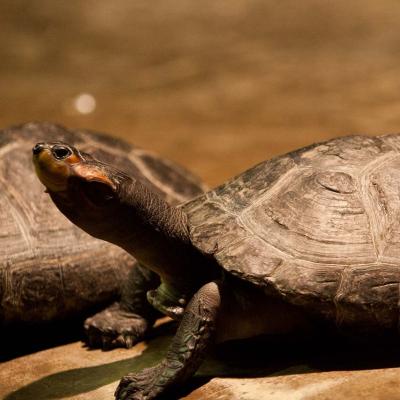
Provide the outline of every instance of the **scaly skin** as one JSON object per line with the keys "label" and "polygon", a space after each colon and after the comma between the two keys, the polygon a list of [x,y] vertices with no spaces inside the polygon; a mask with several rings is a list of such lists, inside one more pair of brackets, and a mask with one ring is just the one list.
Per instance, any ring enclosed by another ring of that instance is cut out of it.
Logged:
{"label": "scaly skin", "polygon": [[100,347],[104,350],[120,347],[130,348],[145,337],[146,332],[151,328],[157,317],[161,315],[147,302],[146,295],[147,291],[154,289],[159,285],[160,281],[158,276],[149,270],[136,263],[129,275],[128,279],[123,288],[120,302],[113,304],[104,310],[87,319],[84,324],[84,327],[89,347]]}
{"label": "scaly skin", "polygon": [[154,399],[170,388],[184,381],[196,371],[204,358],[208,347],[212,343],[221,304],[221,284],[214,282],[210,282],[201,287],[193,297],[185,310],[181,323],[164,359],[161,363],[153,367],[134,374],[129,374],[123,377],[115,393],[116,400],[149,400]]}

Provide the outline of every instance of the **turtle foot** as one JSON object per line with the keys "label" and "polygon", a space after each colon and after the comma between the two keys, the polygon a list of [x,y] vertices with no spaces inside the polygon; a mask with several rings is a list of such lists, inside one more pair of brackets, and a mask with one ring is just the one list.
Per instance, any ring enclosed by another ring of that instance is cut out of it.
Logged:
{"label": "turtle foot", "polygon": [[149,326],[148,321],[142,317],[138,315],[122,309],[119,303],[115,303],[102,311],[87,319],[84,324],[85,334],[86,332],[88,346],[94,348],[101,348],[107,350],[118,347],[130,348],[139,341],[142,340]]}
{"label": "turtle foot", "polygon": [[158,289],[147,291],[147,300],[154,308],[158,310],[164,315],[168,316],[173,319],[177,320],[181,319],[184,311],[184,307],[186,304],[186,300],[183,298],[179,298],[171,296],[171,292],[168,292],[163,286],[165,285],[160,285]]}
{"label": "turtle foot", "polygon": [[116,390],[115,394],[116,400],[150,400],[155,398],[159,395],[166,389],[168,380],[163,379],[163,369],[162,364],[154,367],[145,369],[141,372],[127,375],[122,378],[119,385]]}

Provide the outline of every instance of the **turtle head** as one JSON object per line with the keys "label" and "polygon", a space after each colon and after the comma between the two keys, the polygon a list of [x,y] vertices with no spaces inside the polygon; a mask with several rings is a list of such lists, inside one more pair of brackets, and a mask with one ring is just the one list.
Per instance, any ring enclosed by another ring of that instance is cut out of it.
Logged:
{"label": "turtle head", "polygon": [[62,192],[66,190],[69,178],[72,174],[73,167],[77,164],[82,163],[84,159],[77,149],[67,144],[60,142],[56,142],[54,143],[38,143],[32,148],[33,156],[33,164],[34,162],[36,172],[40,180],[46,187],[49,192]]}
{"label": "turtle head", "polygon": [[71,145],[60,142],[38,143],[33,147],[33,161],[37,175],[56,205],[64,215],[77,225],[94,236],[103,238],[100,232],[110,231],[110,227],[115,227],[115,218],[121,218],[122,208],[120,198],[120,191],[125,184],[132,184],[134,180],[111,166],[102,163],[88,154],[81,152]]}
{"label": "turtle head", "polygon": [[[170,205],[142,181],[140,176],[130,176],[108,164],[102,162],[68,144],[60,142],[38,143],[33,148],[33,160],[37,174],[58,209],[72,222],[91,235],[118,245],[133,255],[137,260],[150,269],[159,274],[165,284],[156,296],[152,294],[153,303],[169,307],[179,297],[176,293],[187,292],[208,276],[204,268],[198,268],[198,264],[203,262],[202,255],[193,249],[189,237],[186,215],[178,208]],[[194,268],[187,268],[190,264]],[[179,286],[179,290],[172,289]]]}

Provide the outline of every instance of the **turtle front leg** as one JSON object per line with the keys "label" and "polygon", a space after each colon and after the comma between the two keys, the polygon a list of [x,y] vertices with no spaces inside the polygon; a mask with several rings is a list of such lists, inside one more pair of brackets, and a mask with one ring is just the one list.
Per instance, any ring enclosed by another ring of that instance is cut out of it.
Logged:
{"label": "turtle front leg", "polygon": [[121,298],[119,302],[113,304],[102,311],[87,319],[84,324],[85,333],[86,333],[89,347],[100,347],[105,350],[117,347],[122,347],[131,348],[134,344],[143,339],[146,332],[154,323],[156,318],[160,315],[148,302],[146,296],[146,292],[158,286],[160,281],[158,275],[136,263],[130,272],[127,280],[122,289]]}
{"label": "turtle front leg", "polygon": [[165,358],[160,364],[137,373],[130,374],[122,378],[115,394],[116,400],[149,400],[155,398],[171,387],[183,382],[195,373],[204,358],[207,349],[212,342],[221,301],[220,284],[215,282],[210,282],[199,289],[187,306],[176,334],[172,341]]}

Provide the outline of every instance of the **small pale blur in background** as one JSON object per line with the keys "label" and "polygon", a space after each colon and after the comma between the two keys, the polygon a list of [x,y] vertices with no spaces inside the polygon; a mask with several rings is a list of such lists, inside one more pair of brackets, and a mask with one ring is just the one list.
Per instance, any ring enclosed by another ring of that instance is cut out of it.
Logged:
{"label": "small pale blur in background", "polygon": [[400,131],[400,2],[396,0],[337,0],[333,1],[261,0],[181,0],[112,0],[59,1],[49,0],[1,0],[0,5],[0,123],[2,127],[32,120],[48,120],[72,127],[90,128],[111,133],[142,147],[152,149],[190,168],[213,186],[260,161],[310,143],[335,136],[355,133],[378,134]]}

